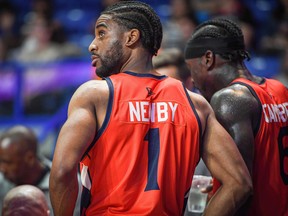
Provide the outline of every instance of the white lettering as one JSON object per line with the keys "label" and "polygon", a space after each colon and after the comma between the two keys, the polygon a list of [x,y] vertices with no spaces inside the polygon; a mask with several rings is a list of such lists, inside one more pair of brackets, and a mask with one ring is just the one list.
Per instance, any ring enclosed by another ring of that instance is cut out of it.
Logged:
{"label": "white lettering", "polygon": [[286,120],[288,117],[288,102],[286,102],[282,104],[286,113]]}
{"label": "white lettering", "polygon": [[133,102],[129,102],[128,104],[129,104],[130,117],[130,121],[134,122],[134,114],[138,122],[139,120],[140,122],[140,113],[139,102],[136,102],[136,108],[134,107]]}
{"label": "white lettering", "polygon": [[263,104],[262,107],[265,118],[265,120],[268,124],[269,122],[269,120],[267,115],[265,111],[265,109],[267,106],[267,104]]}
{"label": "white lettering", "polygon": [[177,103],[169,102],[155,102],[151,103],[148,101],[130,101],[129,103],[128,101],[129,115],[129,120],[132,122],[166,122],[170,121],[174,123],[176,114],[178,108],[178,104]]}
{"label": "white lettering", "polygon": [[175,105],[173,106],[172,102],[168,102],[169,105],[172,111],[172,122],[174,122],[175,114],[175,112],[177,108],[178,104],[177,103],[173,104]]}
{"label": "white lettering", "polygon": [[272,104],[272,108],[275,118],[275,122],[279,122],[279,112],[278,107],[275,103],[273,106]]}
{"label": "white lettering", "polygon": [[269,117],[269,122],[270,122],[274,121],[275,123],[275,117],[271,107],[269,106],[271,105],[267,106],[268,108],[269,115],[270,119]]}
{"label": "white lettering", "polygon": [[288,102],[286,102],[282,104],[263,104],[262,107],[265,119],[265,120],[267,123],[278,122],[287,122],[288,118]]}
{"label": "white lettering", "polygon": [[287,118],[285,115],[285,113],[286,113],[283,105],[281,104],[279,104],[278,107],[278,111],[279,121],[286,122]]}
{"label": "white lettering", "polygon": [[[149,122],[149,117],[148,115],[149,113],[150,109],[149,105],[150,105],[148,101],[141,101],[140,104],[141,109],[141,113],[142,121],[147,122]],[[146,114],[146,118],[145,115],[145,114]],[[148,112],[147,111],[148,108]],[[148,113],[148,114],[147,114],[145,113]]]}
{"label": "white lettering", "polygon": [[159,102],[158,104],[157,102],[157,108],[158,118],[158,122],[163,122],[167,120],[168,118],[168,111],[167,113],[168,108],[167,103],[163,102]]}

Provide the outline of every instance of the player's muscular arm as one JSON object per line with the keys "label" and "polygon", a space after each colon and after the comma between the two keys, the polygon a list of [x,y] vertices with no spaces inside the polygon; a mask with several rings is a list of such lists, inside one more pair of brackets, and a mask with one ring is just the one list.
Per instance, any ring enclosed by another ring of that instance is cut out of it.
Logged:
{"label": "player's muscular arm", "polygon": [[[68,117],[60,132],[56,145],[52,166],[50,178],[50,195],[54,213],[56,216],[65,215],[73,215],[74,208],[78,192],[78,183],[77,179],[78,163],[88,147],[92,142],[95,136],[97,129],[97,124],[98,120],[95,111],[97,107],[101,112],[106,103],[102,102],[99,95],[101,95],[104,100],[109,93],[102,91],[99,92],[99,86],[93,84],[94,80],[81,86],[74,94],[70,102],[68,112]],[[98,115],[100,119],[102,116]]]}
{"label": "player's muscular arm", "polygon": [[236,85],[229,88],[218,92],[211,98],[211,105],[215,113],[217,119],[233,138],[248,168],[252,177],[253,158],[254,152],[254,131],[256,128],[257,122],[261,113],[261,107],[256,99],[245,86]]}
{"label": "player's muscular arm", "polygon": [[211,107],[206,100],[198,96],[197,98],[193,97],[191,98],[194,103],[201,120],[203,129],[203,153],[202,157],[211,174],[222,182],[222,187],[211,199],[203,215],[233,215],[240,206],[246,201],[252,190],[252,182],[247,168],[233,140],[226,130],[223,128],[217,120]]}

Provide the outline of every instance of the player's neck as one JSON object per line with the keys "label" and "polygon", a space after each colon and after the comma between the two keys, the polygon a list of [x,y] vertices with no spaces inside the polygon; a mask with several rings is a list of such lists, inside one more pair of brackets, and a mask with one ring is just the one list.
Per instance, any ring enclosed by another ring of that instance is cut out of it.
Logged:
{"label": "player's neck", "polygon": [[138,52],[140,53],[135,52],[130,55],[130,56],[123,66],[121,67],[121,71],[131,71],[137,73],[152,73],[153,69],[152,60],[152,55],[147,53],[148,52]]}

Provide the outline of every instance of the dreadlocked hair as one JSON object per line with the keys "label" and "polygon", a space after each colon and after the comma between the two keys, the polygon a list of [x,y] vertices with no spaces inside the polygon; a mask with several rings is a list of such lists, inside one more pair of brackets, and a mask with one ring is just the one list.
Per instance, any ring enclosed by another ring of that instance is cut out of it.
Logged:
{"label": "dreadlocked hair", "polygon": [[[204,22],[195,28],[194,34],[192,35],[191,40],[194,40],[200,38],[222,38],[241,37],[243,40],[243,44],[244,42],[244,37],[241,29],[236,23],[231,20],[224,18],[214,18],[216,19],[209,20]],[[220,53],[219,55],[223,58],[231,61],[235,61],[239,60],[243,61],[245,59],[250,60],[250,56],[248,52],[245,50],[235,50],[228,53]]]}
{"label": "dreadlocked hair", "polygon": [[104,11],[100,14],[106,14],[111,15],[114,21],[128,29],[132,29],[134,28],[140,30],[140,38],[144,48],[145,48],[153,55],[157,55],[157,51],[158,51],[161,45],[162,39],[162,27],[161,22],[159,17],[153,9],[152,7],[145,3],[137,1],[133,1],[129,0],[130,1],[121,1],[109,7]]}

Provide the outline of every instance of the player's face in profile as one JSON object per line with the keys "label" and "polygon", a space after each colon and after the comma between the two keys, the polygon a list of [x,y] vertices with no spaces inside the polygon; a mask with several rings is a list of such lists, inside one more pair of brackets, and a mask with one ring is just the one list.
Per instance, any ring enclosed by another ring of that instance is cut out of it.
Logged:
{"label": "player's face in profile", "polygon": [[212,93],[211,95],[209,92],[209,87],[207,88],[209,78],[207,74],[207,72],[201,63],[201,59],[199,58],[192,58],[194,59],[190,59],[186,60],[186,62],[191,74],[191,76],[194,81],[195,88],[197,88],[204,97],[209,101],[211,98]]}
{"label": "player's face in profile", "polygon": [[97,76],[102,77],[106,77],[116,73],[120,72],[121,63],[123,56],[123,45],[121,44],[123,35],[123,31],[116,22],[112,20],[110,16],[106,15],[101,15],[96,23],[95,32],[95,37],[89,47],[89,50],[92,54],[92,66],[96,67],[96,72]]}
{"label": "player's face in profile", "polygon": [[121,44],[119,41],[115,41],[110,47],[104,55],[99,57],[100,64],[101,66],[96,68],[96,72],[97,76],[102,77],[106,77],[119,72],[121,71],[117,71],[117,67],[118,68],[122,58],[123,54],[123,49]]}

